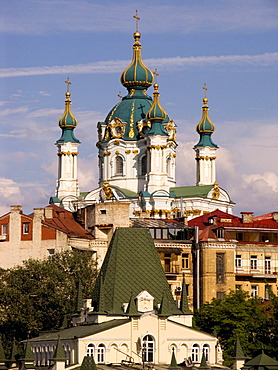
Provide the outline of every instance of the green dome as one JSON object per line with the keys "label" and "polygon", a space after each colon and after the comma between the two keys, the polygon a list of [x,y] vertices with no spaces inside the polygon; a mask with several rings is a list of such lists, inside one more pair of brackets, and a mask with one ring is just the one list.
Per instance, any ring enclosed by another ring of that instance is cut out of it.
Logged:
{"label": "green dome", "polygon": [[70,94],[68,90],[65,95],[66,95],[65,106],[65,110],[59,121],[59,125],[62,130],[62,133],[61,138],[55,143],[70,142],[80,142],[75,136],[73,131],[76,126],[77,126],[78,122],[77,120],[72,113],[70,105],[71,105]]}
{"label": "green dome", "polygon": [[76,127],[78,123],[77,119],[74,116],[71,111],[70,104],[71,106],[70,93],[71,92],[66,92],[65,109],[64,113],[61,118],[60,117],[59,124],[60,128],[72,127]]}
{"label": "green dome", "polygon": [[152,125],[151,129],[148,134],[149,135],[159,135],[168,136],[168,135],[162,123],[168,117],[167,114],[163,108],[161,107],[159,97],[160,95],[158,89],[159,86],[156,82],[154,85],[154,90],[153,97],[154,95],[153,103],[150,109],[147,113],[147,118],[151,121]]}
{"label": "green dome", "polygon": [[153,103],[151,108],[147,113],[147,118],[151,121],[155,120],[164,121],[167,116],[167,115],[164,109],[161,107],[159,99],[160,94],[159,93],[158,89],[159,85],[157,83],[155,84],[154,85],[154,92],[153,94],[154,98]]}
{"label": "green dome", "polygon": [[122,85],[126,87],[129,90],[136,87],[147,88],[151,86],[153,82],[153,74],[151,70],[145,66],[142,60],[141,51],[142,48],[139,40],[141,36],[139,32],[135,32],[134,37],[135,41],[133,45],[133,58],[131,63],[124,71],[121,76],[121,81]]}
{"label": "green dome", "polygon": [[214,144],[211,138],[212,133],[215,131],[215,127],[208,116],[208,109],[209,111],[208,104],[208,99],[204,96],[203,102],[203,106],[202,108],[203,112],[202,117],[195,130],[199,133],[200,137],[198,144],[195,145],[194,148],[201,147],[210,146],[208,147],[213,147],[217,148],[218,146]]}

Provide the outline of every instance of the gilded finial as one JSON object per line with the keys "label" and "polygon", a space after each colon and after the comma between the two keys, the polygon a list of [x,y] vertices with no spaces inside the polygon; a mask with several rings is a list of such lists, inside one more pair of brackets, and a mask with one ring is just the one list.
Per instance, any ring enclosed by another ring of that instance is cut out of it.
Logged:
{"label": "gilded finial", "polygon": [[136,33],[140,32],[138,30],[138,23],[140,19],[140,17],[138,15],[138,10],[136,10],[136,14],[132,16],[134,17],[133,18],[137,19],[136,20]]}
{"label": "gilded finial", "polygon": [[156,67],[154,73],[153,71],[154,79],[154,83],[157,84],[157,78],[159,75],[158,71],[157,73],[157,69]]}

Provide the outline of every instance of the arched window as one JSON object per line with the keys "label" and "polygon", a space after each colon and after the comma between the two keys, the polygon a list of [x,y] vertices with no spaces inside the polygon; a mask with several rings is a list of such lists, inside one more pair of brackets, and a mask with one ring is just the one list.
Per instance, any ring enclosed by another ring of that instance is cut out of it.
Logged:
{"label": "arched window", "polygon": [[105,348],[104,344],[100,344],[97,349],[97,362],[100,363],[104,363],[105,359]]}
{"label": "arched window", "polygon": [[143,361],[146,362],[154,362],[154,346],[155,342],[153,337],[151,335],[147,335],[143,338],[142,345],[143,343],[142,349],[142,353]]}
{"label": "arched window", "polygon": [[166,160],[166,171],[168,176],[172,175],[171,174],[171,159],[169,156]]}
{"label": "arched window", "polygon": [[147,157],[148,156],[144,155],[141,160],[141,175],[143,176],[147,174]]}
{"label": "arched window", "polygon": [[115,175],[118,176],[122,176],[123,174],[123,159],[120,155],[116,156],[115,161]]}
{"label": "arched window", "polygon": [[194,363],[199,362],[199,346],[198,344],[194,344],[192,348],[192,356],[191,354],[192,362]]}
{"label": "arched window", "polygon": [[92,343],[89,343],[87,346],[87,356],[91,356],[94,357],[95,347]]}
{"label": "arched window", "polygon": [[206,361],[209,362],[209,351],[210,349],[208,344],[204,344],[203,348],[203,352],[205,356]]}
{"label": "arched window", "polygon": [[71,363],[71,352],[70,345],[68,344],[64,344],[66,345],[63,345],[64,350],[66,359],[66,364],[68,367]]}

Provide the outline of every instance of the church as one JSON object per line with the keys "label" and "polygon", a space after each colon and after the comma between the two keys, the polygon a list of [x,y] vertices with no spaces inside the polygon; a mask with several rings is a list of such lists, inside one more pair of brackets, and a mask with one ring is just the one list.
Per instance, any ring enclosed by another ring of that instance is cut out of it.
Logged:
{"label": "church", "polygon": [[[176,151],[178,144],[177,140],[176,125],[163,108],[160,99],[159,86],[156,80],[158,73],[152,71],[143,63],[142,56],[141,35],[138,29],[138,15],[136,19],[136,31],[133,35],[134,39],[132,61],[122,73],[120,79],[122,84],[127,91],[125,96],[110,110],[104,121],[97,124],[98,139],[99,183],[99,188],[80,193],[78,182],[78,168],[77,161],[79,141],[75,136],[74,131],[77,125],[77,120],[71,110],[71,103],[69,87],[70,82],[66,81],[68,85],[65,103],[65,111],[59,121],[59,125],[62,131],[60,139],[56,143],[58,150],[58,176],[55,196],[51,198],[50,202],[72,211],[76,211],[89,205],[104,202],[130,202],[129,213],[130,217],[150,218],[171,218],[184,217],[188,220],[219,208],[223,212],[231,213],[234,204],[225,190],[220,187],[216,181],[216,154],[218,147],[213,141],[212,137],[215,127],[208,115],[208,101],[205,85],[201,119],[196,129],[200,139],[193,148],[196,154],[196,184],[191,186],[176,186]],[[148,89],[153,85],[153,98],[148,93]]]}

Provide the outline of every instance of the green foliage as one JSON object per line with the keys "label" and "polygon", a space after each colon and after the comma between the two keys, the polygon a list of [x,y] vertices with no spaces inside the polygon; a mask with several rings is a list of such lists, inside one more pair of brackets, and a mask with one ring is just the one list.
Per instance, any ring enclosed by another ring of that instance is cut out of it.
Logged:
{"label": "green foliage", "polygon": [[13,339],[20,340],[26,339],[29,332],[31,337],[37,335],[39,331],[46,331],[60,327],[65,315],[70,315],[76,312],[77,296],[78,291],[77,286],[81,282],[84,297],[89,297],[96,277],[97,271],[96,262],[92,256],[92,252],[88,251],[79,251],[75,250],[55,254],[44,260],[29,259],[20,266],[7,270],[1,270],[0,277],[0,332],[4,337],[4,341],[11,343]]}
{"label": "green foliage", "polygon": [[[201,330],[217,336],[224,351],[225,364],[230,366],[231,362],[230,358],[235,356],[235,347],[236,339],[239,338],[245,356],[252,357],[260,353],[261,349],[265,348],[270,356],[277,356],[277,346],[274,345],[273,338],[275,332],[277,344],[278,324],[278,314],[275,319],[273,314],[275,304],[278,312],[278,298],[273,295],[273,299],[267,304],[262,304],[261,299],[249,297],[248,293],[240,290],[231,292],[222,300],[213,299],[211,303],[204,304],[195,314],[195,324]],[[274,296],[276,300],[276,305],[274,302]]]}

